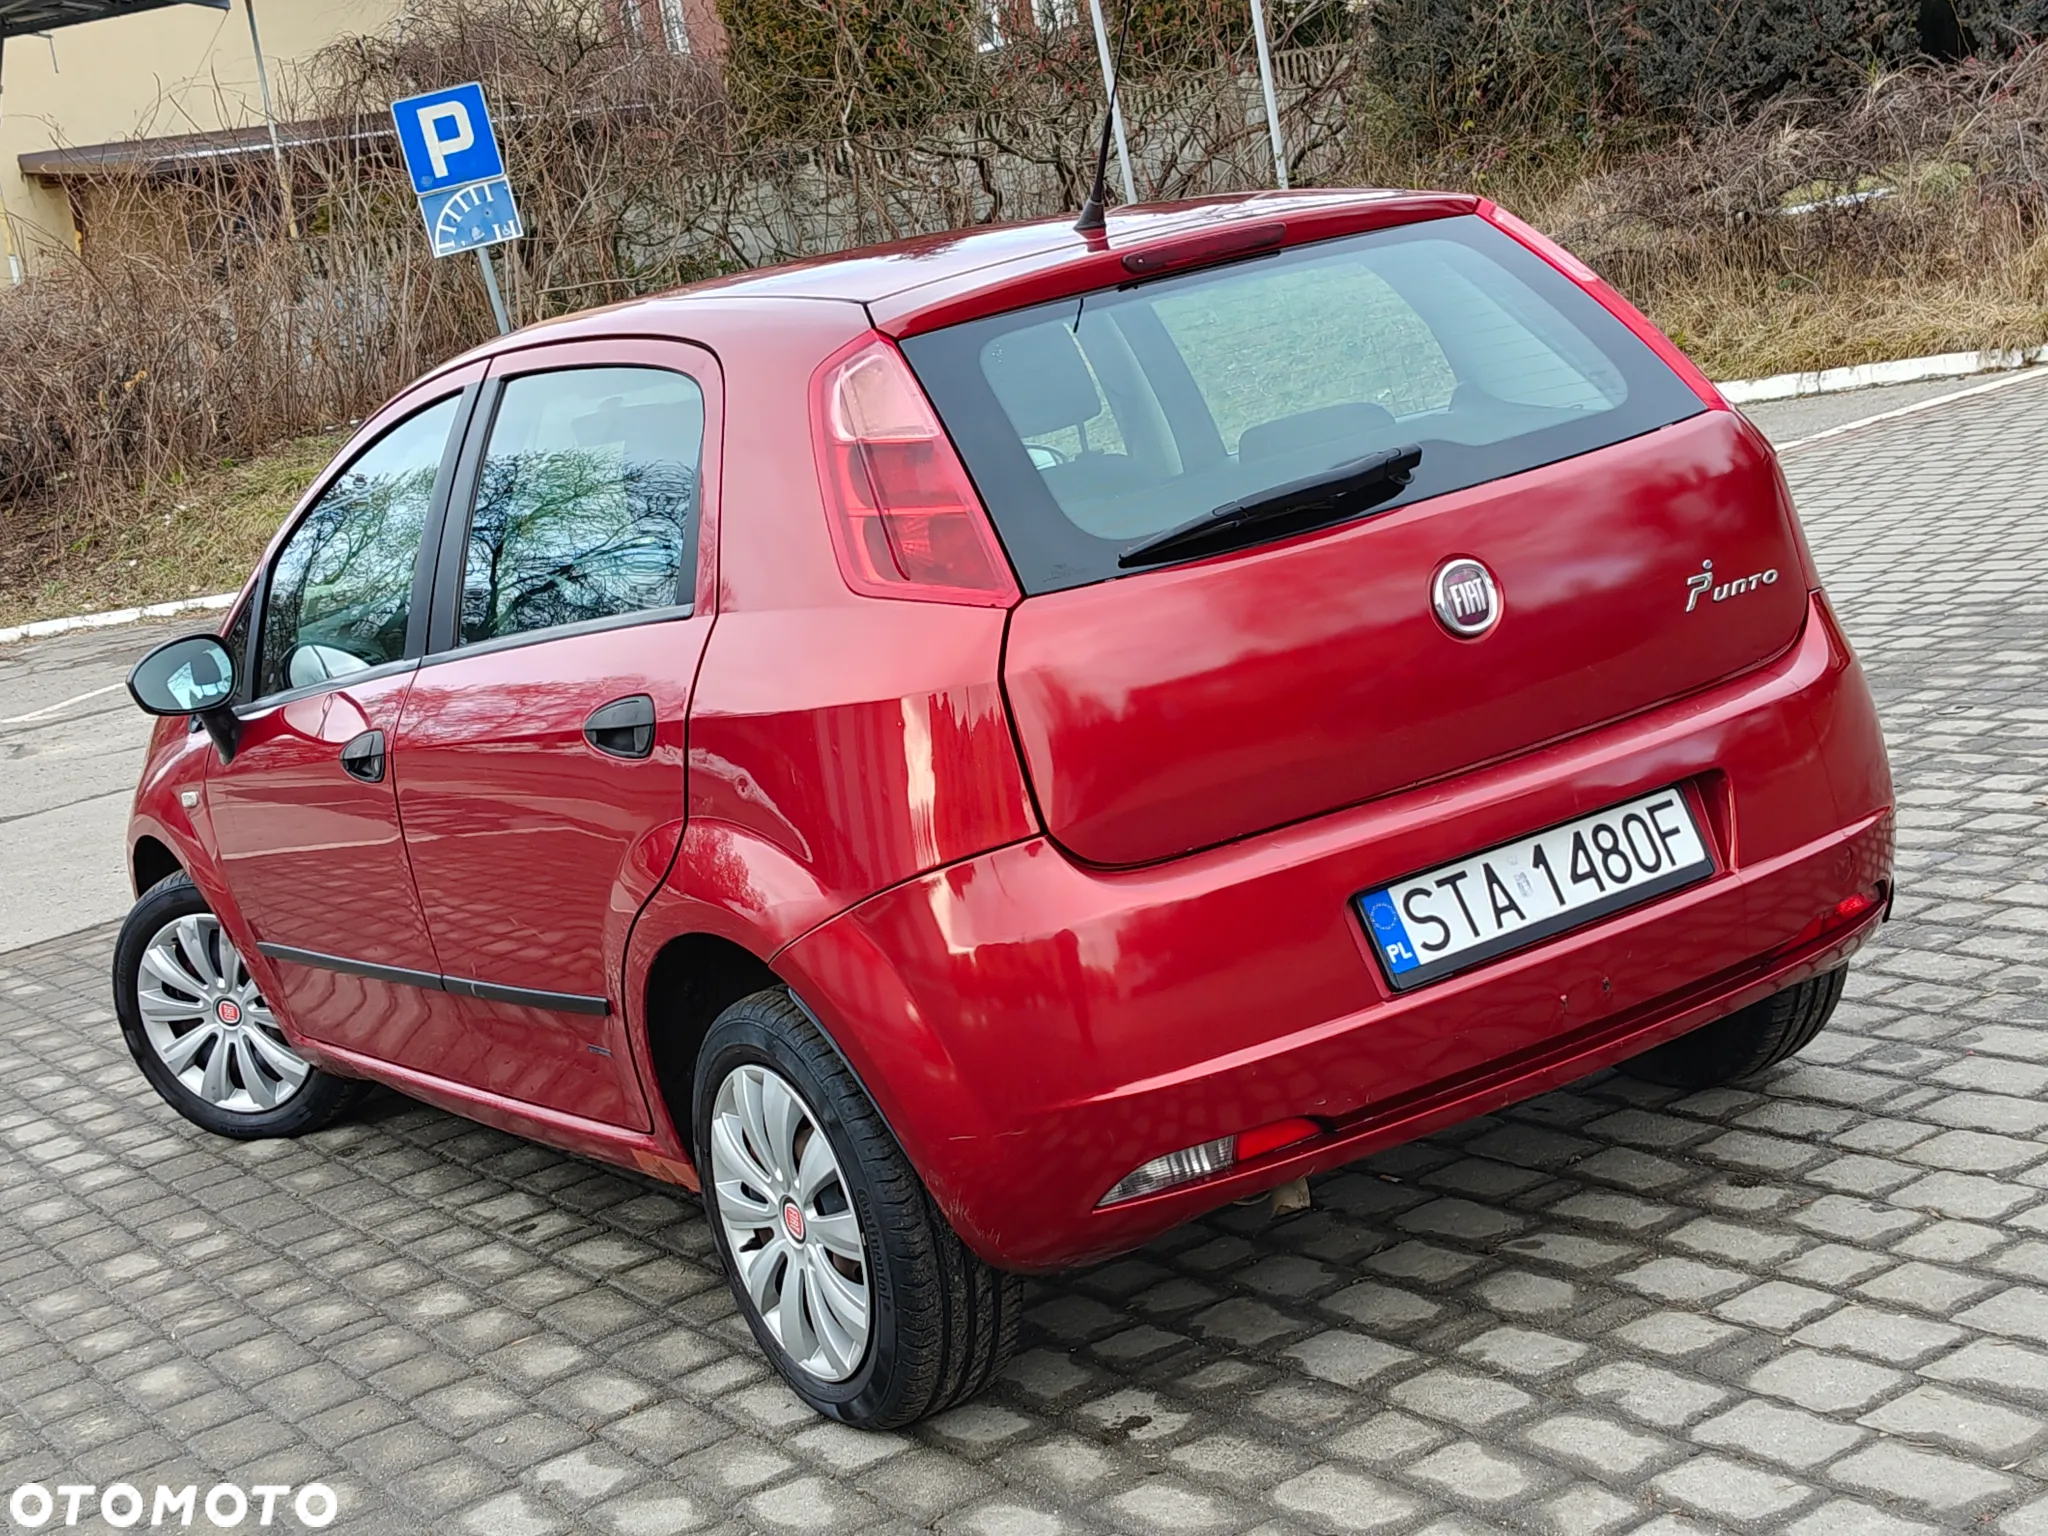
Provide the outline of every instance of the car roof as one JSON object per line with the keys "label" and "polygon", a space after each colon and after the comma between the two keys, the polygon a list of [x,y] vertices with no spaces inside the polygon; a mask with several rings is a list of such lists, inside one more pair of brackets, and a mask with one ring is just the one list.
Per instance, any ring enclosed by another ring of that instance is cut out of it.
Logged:
{"label": "car roof", "polygon": [[722,293],[842,299],[871,304],[932,283],[985,273],[991,286],[1082,259],[1107,245],[1119,249],[1168,235],[1294,212],[1431,200],[1430,195],[1381,190],[1320,190],[1283,193],[1257,192],[1121,207],[1109,212],[1103,234],[1093,239],[1075,230],[1073,214],[947,231],[778,265],[695,284],[653,300]]}
{"label": "car roof", "polygon": [[1118,253],[1176,235],[1278,218],[1339,226],[1364,215],[1381,224],[1469,211],[1480,201],[1470,195],[1367,189],[1255,192],[1115,208],[1099,236],[1077,233],[1071,215],[930,234],[737,273],[571,315],[523,329],[466,355],[473,357],[541,341],[633,331],[677,332],[706,304],[769,298],[838,301],[870,306],[877,318],[909,315],[922,307],[921,296],[942,297],[949,304],[1017,286],[1039,289],[1066,269],[1098,269],[1106,252]]}

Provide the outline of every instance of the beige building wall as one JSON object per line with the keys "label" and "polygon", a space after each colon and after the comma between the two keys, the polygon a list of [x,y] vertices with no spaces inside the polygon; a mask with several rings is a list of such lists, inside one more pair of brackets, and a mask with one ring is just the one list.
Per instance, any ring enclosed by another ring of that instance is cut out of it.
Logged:
{"label": "beige building wall", "polygon": [[[25,153],[98,144],[127,139],[260,126],[264,118],[245,0],[235,0],[227,12],[189,4],[64,28],[44,38],[18,37],[7,41],[0,79],[0,199],[10,216],[16,250],[31,271],[73,243],[73,221],[63,189],[21,174],[18,158]],[[417,0],[252,0],[274,92],[287,97],[296,65],[339,36],[380,30]]]}

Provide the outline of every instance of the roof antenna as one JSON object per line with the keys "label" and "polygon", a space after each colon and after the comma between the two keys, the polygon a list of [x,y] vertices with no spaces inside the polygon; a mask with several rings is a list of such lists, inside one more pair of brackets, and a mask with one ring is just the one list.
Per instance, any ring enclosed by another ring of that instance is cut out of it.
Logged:
{"label": "roof antenna", "polygon": [[1109,82],[1109,100],[1101,131],[1093,183],[1073,228],[1084,234],[1102,233],[1106,227],[1105,209],[1107,160],[1117,107],[1117,93],[1120,87],[1125,44],[1127,40],[1131,17],[1137,6],[1137,0],[1125,0],[1125,13],[1120,26],[1115,58]]}

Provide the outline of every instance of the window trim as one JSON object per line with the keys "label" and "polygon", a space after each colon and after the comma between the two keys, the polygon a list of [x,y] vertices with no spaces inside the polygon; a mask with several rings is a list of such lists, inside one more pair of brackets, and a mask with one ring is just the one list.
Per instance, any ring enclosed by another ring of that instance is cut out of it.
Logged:
{"label": "window trim", "polygon": [[252,718],[301,699],[315,696],[331,690],[397,675],[416,670],[422,662],[418,656],[405,656],[335,678],[294,688],[285,689],[234,704],[231,709],[238,719]]}
{"label": "window trim", "polygon": [[[721,464],[723,378],[710,351],[683,339],[622,336],[543,346],[495,357],[471,410],[443,510],[434,562],[422,659],[428,665],[614,628],[692,618],[706,604],[707,562],[716,551],[717,474]],[[542,374],[624,367],[665,371],[689,379],[702,394],[704,416],[698,466],[698,500],[689,556],[678,578],[678,601],[669,605],[515,633],[468,644],[459,642],[459,615],[471,521],[483,460],[507,381]]]}
{"label": "window trim", "polygon": [[[323,470],[268,548],[248,597],[251,620],[243,656],[236,658],[240,674],[232,709],[242,719],[288,702],[415,667],[425,650],[435,561],[428,555],[439,543],[454,471],[469,430],[481,384],[481,368],[453,375],[462,382],[457,390],[440,389],[426,398],[416,398],[452,381],[448,376],[431,379],[391,403],[363,426]],[[274,567],[296,533],[333,484],[395,429],[422,413],[454,399],[457,403],[423,522],[420,549],[416,552],[405,639],[400,657],[343,677],[265,694],[255,693]],[[238,609],[223,630],[224,634],[241,615]]]}
{"label": "window trim", "polygon": [[428,653],[417,661],[417,666],[430,667],[474,657],[499,653],[558,639],[637,626],[686,620],[695,616],[692,604],[678,604],[611,615],[504,635]]}

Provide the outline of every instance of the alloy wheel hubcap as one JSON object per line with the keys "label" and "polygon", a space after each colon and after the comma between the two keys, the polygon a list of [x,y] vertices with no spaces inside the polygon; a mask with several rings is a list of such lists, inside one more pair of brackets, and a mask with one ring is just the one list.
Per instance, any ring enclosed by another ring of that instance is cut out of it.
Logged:
{"label": "alloy wheel hubcap", "polygon": [[232,1113],[255,1114],[277,1109],[297,1094],[307,1081],[311,1066],[288,1044],[238,953],[213,915],[204,913],[176,918],[159,929],[144,948],[137,983],[137,1003],[146,1036],[156,1054],[182,1085],[212,1107]]}
{"label": "alloy wheel hubcap", "polygon": [[749,1063],[730,1072],[716,1090],[709,1133],[713,1200],[746,1300],[782,1348],[808,1374],[828,1383],[852,1377],[865,1357],[871,1330],[872,1302],[866,1248],[848,1187],[830,1143],[794,1087],[768,1067]]}

